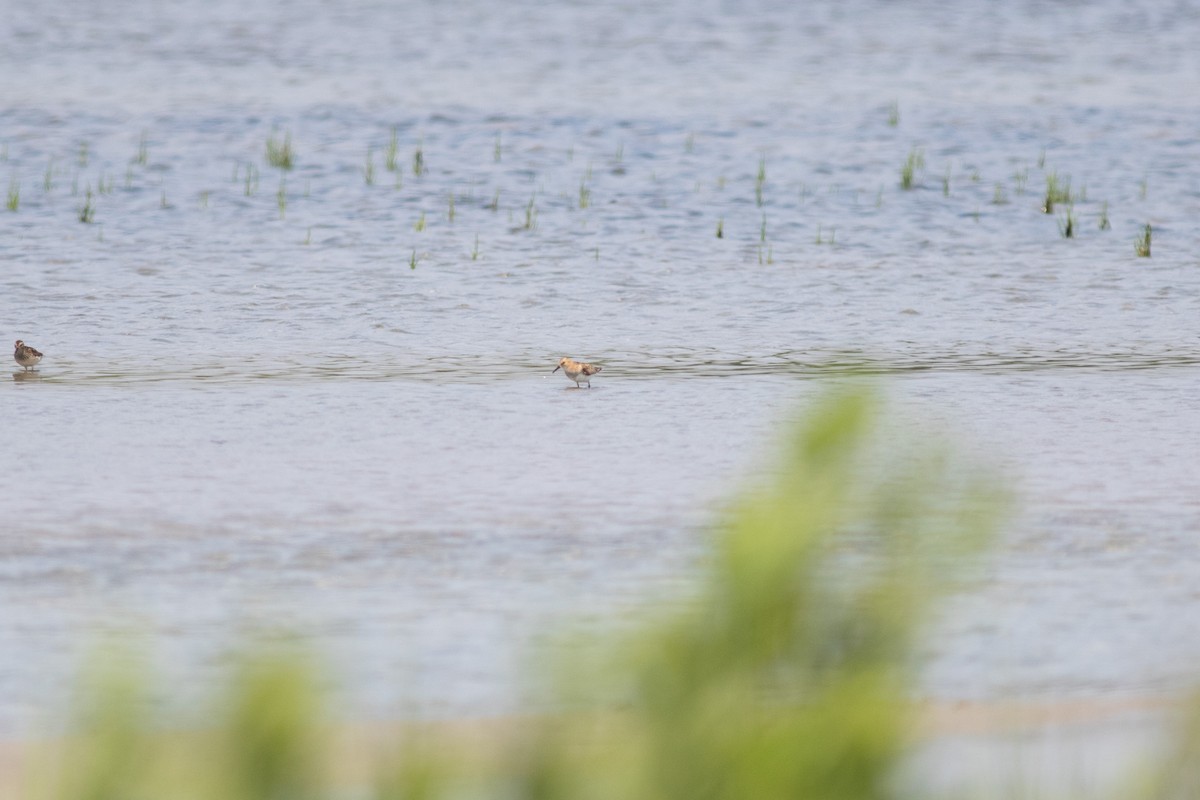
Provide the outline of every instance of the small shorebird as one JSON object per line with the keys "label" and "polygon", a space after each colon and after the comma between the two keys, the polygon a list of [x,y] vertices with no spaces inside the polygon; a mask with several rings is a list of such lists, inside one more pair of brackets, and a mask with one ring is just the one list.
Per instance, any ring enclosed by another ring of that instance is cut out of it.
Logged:
{"label": "small shorebird", "polygon": [[25,345],[22,340],[15,341],[14,360],[28,371],[43,358],[43,354],[31,346]]}
{"label": "small shorebird", "polygon": [[589,389],[590,387],[590,377],[601,371],[601,367],[595,366],[591,364],[576,361],[568,357],[564,357],[559,361],[558,365],[552,372],[556,372],[560,369],[564,369],[564,373],[568,379],[575,381],[578,389],[581,383],[586,382]]}

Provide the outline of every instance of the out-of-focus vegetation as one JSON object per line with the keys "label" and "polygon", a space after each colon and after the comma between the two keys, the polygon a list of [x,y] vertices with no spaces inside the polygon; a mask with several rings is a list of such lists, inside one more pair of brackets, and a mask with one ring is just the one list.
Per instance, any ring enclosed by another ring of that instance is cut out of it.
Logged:
{"label": "out-of-focus vegetation", "polygon": [[277,651],[248,658],[233,674],[227,694],[205,718],[208,727],[182,734],[158,728],[140,691],[143,674],[123,669],[98,682],[80,706],[83,733],[54,752],[40,795],[75,800],[203,798],[274,800],[359,796],[391,800],[423,798],[765,800],[855,800],[896,796],[895,769],[910,742],[914,709],[907,693],[914,666],[914,640],[934,601],[952,589],[993,531],[1000,499],[992,480],[937,451],[898,448],[877,434],[884,422],[870,393],[841,392],[828,397],[787,437],[783,463],[733,507],[713,538],[710,557],[694,593],[655,612],[619,641],[581,642],[539,677],[556,687],[563,711],[515,721],[482,745],[476,738],[436,735],[417,723],[380,745],[377,757],[351,787],[337,777],[343,752],[333,748],[312,665],[293,651]]}

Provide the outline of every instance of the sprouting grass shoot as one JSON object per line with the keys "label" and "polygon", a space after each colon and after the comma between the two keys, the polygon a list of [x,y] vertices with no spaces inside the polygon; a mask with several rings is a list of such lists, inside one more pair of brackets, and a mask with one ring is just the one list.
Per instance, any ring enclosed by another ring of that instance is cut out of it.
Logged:
{"label": "sprouting grass shoot", "polygon": [[399,146],[397,129],[394,126],[391,130],[390,140],[385,152],[385,169],[390,172],[397,172],[398,168]]}
{"label": "sprouting grass shoot", "polygon": [[284,170],[291,170],[294,165],[294,153],[292,148],[290,132],[285,134],[280,140],[273,131],[268,137],[266,144],[266,158],[270,166]]}
{"label": "sprouting grass shoot", "polygon": [[1064,238],[1073,238],[1075,234],[1075,218],[1073,208],[1068,207],[1064,217],[1059,223],[1060,234]]}
{"label": "sprouting grass shoot", "polygon": [[362,171],[364,181],[367,186],[373,186],[375,182],[375,170],[373,148],[368,146],[364,165]]}
{"label": "sprouting grass shoot", "polygon": [[923,152],[919,149],[913,148],[908,155],[902,167],[900,185],[903,190],[910,190],[916,187],[917,172],[925,167],[925,162]]}
{"label": "sprouting grass shoot", "polygon": [[525,209],[525,219],[523,227],[524,230],[531,230],[536,226],[537,214],[537,208],[535,204],[535,197],[531,197]]}
{"label": "sprouting grass shoot", "polygon": [[93,203],[93,192],[89,185],[86,190],[84,204],[80,209],[78,216],[79,221],[86,224],[90,224],[94,221],[95,207]]}
{"label": "sprouting grass shoot", "polygon": [[1056,171],[1046,175],[1046,191],[1043,202],[1042,209],[1043,213],[1050,214],[1054,213],[1055,205],[1059,203],[1073,203],[1074,199],[1071,193],[1071,182],[1070,177],[1060,178]]}
{"label": "sprouting grass shoot", "polygon": [[1151,225],[1147,223],[1135,241],[1135,251],[1137,256],[1147,258],[1151,257],[1151,244],[1152,232]]}

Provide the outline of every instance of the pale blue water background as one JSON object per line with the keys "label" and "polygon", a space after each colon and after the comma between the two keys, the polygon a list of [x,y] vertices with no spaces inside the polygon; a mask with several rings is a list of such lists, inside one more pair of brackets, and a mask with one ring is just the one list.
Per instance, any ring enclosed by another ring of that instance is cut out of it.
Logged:
{"label": "pale blue water background", "polygon": [[[139,631],[182,697],[200,696],[242,630],[288,628],[311,636],[348,687],[348,716],[487,715],[538,707],[515,669],[546,621],[581,616],[601,630],[687,583],[716,510],[771,453],[778,426],[830,379],[856,369],[878,374],[906,420],[922,419],[1013,474],[1022,507],[981,586],[950,608],[927,646],[922,694],[938,701],[1162,696],[1194,684],[1200,641],[1197,381],[1200,377],[1199,11],[1188,3],[759,3],[563,4],[223,3],[29,4],[0,1],[0,189],[19,189],[19,211],[0,213],[0,316],[4,330],[47,353],[37,376],[0,388],[8,435],[0,459],[0,731],[21,736],[60,714],[71,674],[98,631]],[[1055,731],[1067,751],[1034,781],[1110,780],[1162,727],[1116,721],[1102,732]],[[1060,237],[1066,213],[1039,213],[1046,174],[1071,178],[1077,238]],[[593,391],[575,391],[550,368],[564,354],[604,364]],[[283,177],[263,159],[271,133],[291,135],[297,166]],[[949,786],[965,771],[952,741],[930,759]],[[914,147],[925,155],[915,191],[899,189],[899,168]],[[1136,259],[1132,242],[1145,223],[1154,225],[1153,258]],[[402,178],[384,166],[395,128]],[[77,220],[91,187],[95,222]],[[761,207],[754,193],[760,160],[766,173]],[[411,172],[418,146],[429,171]],[[1097,227],[1105,201],[1113,229]]]}

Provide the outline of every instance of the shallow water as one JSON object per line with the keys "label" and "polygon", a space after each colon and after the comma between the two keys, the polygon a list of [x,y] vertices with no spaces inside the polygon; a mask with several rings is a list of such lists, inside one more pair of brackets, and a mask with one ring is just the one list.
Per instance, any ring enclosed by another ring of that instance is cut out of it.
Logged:
{"label": "shallow water", "polygon": [[[1200,363],[1199,179],[1197,11],[1154,4],[883,4],[462,5],[437,9],[388,3],[4,4],[0,72],[10,76],[0,111],[0,185],[20,193],[17,213],[0,213],[0,307],[7,331],[47,353],[39,369],[0,389],[9,426],[0,517],[0,732],[27,733],[59,713],[64,684],[98,628],[150,639],[181,694],[198,693],[241,629],[284,628],[311,635],[349,686],[348,715],[489,715],[537,705],[515,671],[544,622],[581,614],[599,628],[687,583],[716,510],[771,453],[778,425],[829,381],[869,374],[888,388],[902,415],[950,431],[1015,476],[1023,508],[980,586],[947,609],[929,646],[921,693],[939,701],[1173,692],[1194,682],[1199,643],[1196,368]],[[576,390],[549,370],[564,353],[604,365],[593,390]],[[1071,181],[1076,237],[1062,237],[1067,210],[1039,211],[1049,173]],[[285,173],[264,161],[268,137],[290,137],[296,165]],[[900,166],[915,147],[925,156],[914,191],[899,188]],[[1133,238],[1152,223],[1153,258],[1136,258]],[[93,222],[79,222],[90,188]]]}

